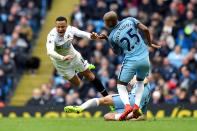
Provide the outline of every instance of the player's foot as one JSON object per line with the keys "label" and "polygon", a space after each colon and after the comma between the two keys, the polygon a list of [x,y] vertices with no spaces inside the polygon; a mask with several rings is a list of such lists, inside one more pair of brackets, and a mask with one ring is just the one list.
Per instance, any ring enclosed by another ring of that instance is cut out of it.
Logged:
{"label": "player's foot", "polygon": [[113,106],[109,106],[111,112],[115,112],[115,107]]}
{"label": "player's foot", "polygon": [[64,106],[64,111],[68,113],[80,113],[84,110],[79,106],[66,106],[65,108]]}
{"label": "player's foot", "polygon": [[140,108],[136,105],[134,105],[133,112],[133,116],[134,118],[138,118],[139,116],[143,115],[143,114]]}
{"label": "player's foot", "polygon": [[127,115],[131,112],[133,111],[133,109],[131,105],[127,104],[125,106],[125,110],[121,115],[119,119],[120,121],[125,120],[126,120]]}

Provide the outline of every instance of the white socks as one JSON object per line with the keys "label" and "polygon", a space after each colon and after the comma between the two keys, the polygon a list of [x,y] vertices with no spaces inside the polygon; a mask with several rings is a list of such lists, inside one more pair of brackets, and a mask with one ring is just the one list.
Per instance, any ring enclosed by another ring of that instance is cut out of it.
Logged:
{"label": "white socks", "polygon": [[144,85],[143,81],[138,81],[136,84],[136,93],[135,100],[135,104],[139,107],[143,93],[144,89]]}
{"label": "white socks", "polygon": [[[115,113],[114,119],[117,121],[119,121],[120,117],[122,114],[123,113],[117,113],[116,115]],[[131,112],[131,114],[130,112],[126,118],[128,120],[132,118],[133,114],[133,112]]]}
{"label": "white socks", "polygon": [[87,101],[81,105],[79,106],[84,110],[89,109],[90,108],[99,106],[99,99],[98,98],[94,98],[92,99],[91,99]]}
{"label": "white socks", "polygon": [[119,93],[121,99],[124,104],[124,105],[129,104],[130,105],[128,93],[126,86],[119,84],[117,84],[118,93]]}
{"label": "white socks", "polygon": [[116,114],[115,113],[115,118],[113,118],[117,121],[119,121],[119,119],[122,114],[120,113]]}

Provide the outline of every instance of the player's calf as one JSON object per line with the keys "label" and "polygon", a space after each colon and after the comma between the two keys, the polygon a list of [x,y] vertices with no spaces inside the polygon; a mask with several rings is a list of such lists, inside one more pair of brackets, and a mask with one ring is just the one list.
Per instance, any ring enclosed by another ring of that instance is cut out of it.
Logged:
{"label": "player's calf", "polygon": [[87,78],[96,88],[103,96],[107,96],[108,94],[107,90],[105,88],[102,84],[100,80],[88,69],[89,70],[87,70],[83,72],[80,73]]}
{"label": "player's calf", "polygon": [[90,81],[93,81],[95,79],[95,75],[88,69],[82,72],[79,73],[84,76],[84,77]]}

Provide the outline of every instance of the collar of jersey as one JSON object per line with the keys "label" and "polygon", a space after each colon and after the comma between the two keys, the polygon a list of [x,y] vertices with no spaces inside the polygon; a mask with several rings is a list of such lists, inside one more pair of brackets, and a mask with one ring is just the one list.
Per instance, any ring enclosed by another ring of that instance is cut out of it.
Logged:
{"label": "collar of jersey", "polygon": [[110,28],[109,29],[109,33],[111,33],[113,29],[114,29],[119,26],[120,26],[120,21],[118,21],[116,25],[114,27]]}

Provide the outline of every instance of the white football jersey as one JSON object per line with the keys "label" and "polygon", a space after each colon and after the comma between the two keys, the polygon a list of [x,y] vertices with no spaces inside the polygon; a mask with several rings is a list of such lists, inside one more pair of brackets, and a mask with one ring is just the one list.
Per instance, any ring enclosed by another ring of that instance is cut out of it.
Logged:
{"label": "white football jersey", "polygon": [[72,44],[72,43],[74,36],[80,37],[85,38],[83,37],[90,39],[90,33],[86,32],[80,30],[75,27],[71,26],[67,26],[66,33],[65,31],[64,37],[59,37],[56,28],[53,28],[50,32],[47,37],[47,41],[46,45],[47,49],[47,53],[53,61],[54,60],[63,60],[63,57],[67,55],[72,55],[73,57],[77,55],[78,51],[76,51]]}

